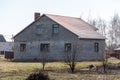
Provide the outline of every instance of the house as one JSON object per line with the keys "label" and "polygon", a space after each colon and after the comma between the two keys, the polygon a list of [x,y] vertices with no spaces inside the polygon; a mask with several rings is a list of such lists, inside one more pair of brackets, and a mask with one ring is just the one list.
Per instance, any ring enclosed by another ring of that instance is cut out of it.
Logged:
{"label": "house", "polygon": [[0,42],[0,54],[5,56],[4,57],[4,58],[9,59],[13,59],[14,55],[13,51],[14,49],[13,50],[14,46],[14,43],[12,42]]}
{"label": "house", "polygon": [[114,57],[120,59],[120,47],[119,47],[115,49],[114,50],[112,54],[109,55],[112,57]]}
{"label": "house", "polygon": [[14,46],[13,42],[0,42],[0,52],[1,54],[5,54],[5,52],[13,52],[13,46]]}
{"label": "house", "polygon": [[6,42],[5,38],[4,37],[1,33],[0,35],[0,42]]}
{"label": "house", "polygon": [[1,33],[0,36],[0,54],[4,54],[3,47],[3,43],[7,42],[6,41],[3,35]]}
{"label": "house", "polygon": [[46,14],[40,15],[40,13],[35,13],[34,17],[35,19],[33,22],[26,27],[20,32],[14,36],[14,60],[34,60],[41,59],[44,57],[43,54],[46,54],[47,59],[50,60],[54,61],[55,60],[64,60],[64,56],[67,52],[68,53],[72,52],[75,44],[77,46],[76,51],[77,55],[77,59],[78,61],[83,60],[99,60],[103,59],[104,52],[105,48],[105,37],[96,32],[97,29],[84,21],[82,19],[73,17],[63,16],[58,15]]}
{"label": "house", "polygon": [[12,54],[12,59],[14,57],[13,53],[14,55],[13,50],[14,43],[12,42],[6,42],[6,41],[3,35],[0,35],[0,55],[4,55],[4,57],[8,59],[9,58],[5,56],[11,56]]}

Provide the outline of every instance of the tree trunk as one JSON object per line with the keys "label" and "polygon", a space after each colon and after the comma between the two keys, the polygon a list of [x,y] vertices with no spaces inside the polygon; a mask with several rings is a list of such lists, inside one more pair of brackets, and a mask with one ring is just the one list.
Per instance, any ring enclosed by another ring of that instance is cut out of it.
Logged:
{"label": "tree trunk", "polygon": [[71,72],[74,73],[75,67],[75,63],[73,61],[72,64],[70,66]]}
{"label": "tree trunk", "polygon": [[45,63],[43,63],[43,72],[45,69]]}

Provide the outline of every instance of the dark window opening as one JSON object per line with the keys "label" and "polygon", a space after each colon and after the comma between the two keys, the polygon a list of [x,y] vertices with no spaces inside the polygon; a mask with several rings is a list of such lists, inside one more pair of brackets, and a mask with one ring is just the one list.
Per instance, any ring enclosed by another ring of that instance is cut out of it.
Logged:
{"label": "dark window opening", "polygon": [[5,54],[5,51],[0,51],[0,54],[3,55]]}
{"label": "dark window opening", "polygon": [[59,25],[57,24],[53,24],[52,33],[54,34],[58,34],[59,32]]}
{"label": "dark window opening", "polygon": [[51,44],[41,44],[40,47],[41,45],[40,50],[43,51],[47,51],[48,53],[50,45]]}
{"label": "dark window opening", "polygon": [[71,43],[65,43],[65,51],[71,51]]}
{"label": "dark window opening", "polygon": [[26,51],[26,44],[20,44],[20,52],[22,52]]}
{"label": "dark window opening", "polygon": [[94,43],[94,46],[95,52],[99,52],[99,43]]}

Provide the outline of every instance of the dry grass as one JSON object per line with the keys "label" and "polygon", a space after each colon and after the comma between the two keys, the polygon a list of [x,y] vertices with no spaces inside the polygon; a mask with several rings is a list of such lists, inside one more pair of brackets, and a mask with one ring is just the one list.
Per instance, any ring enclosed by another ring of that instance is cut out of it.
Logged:
{"label": "dry grass", "polygon": [[[119,74],[113,75],[108,75],[93,73],[89,74],[87,70],[87,72],[79,70],[82,68],[86,67],[91,64],[96,65],[101,65],[101,62],[95,61],[97,62],[81,62],[77,63],[77,67],[76,65],[77,70],[78,70],[80,71],[76,71],[75,74],[72,74],[68,72],[68,66],[64,64],[66,63],[60,62],[51,62],[46,64],[45,68],[48,73],[49,76],[51,80],[120,80],[120,78]],[[4,61],[3,58],[0,58],[1,59],[0,62],[1,60],[0,65],[0,80],[21,80],[25,79],[28,75],[32,73],[42,69],[42,64],[38,62],[14,62]],[[111,63],[116,63],[120,62],[120,60],[116,59],[114,59],[110,60],[112,59],[108,60]]]}
{"label": "dry grass", "polygon": [[1,72],[9,72],[13,71],[26,70],[31,70],[35,68],[40,68],[40,63],[23,63],[9,62],[1,62],[0,64],[0,68]]}
{"label": "dry grass", "polygon": [[82,68],[87,67],[92,64],[98,66],[96,65],[100,65],[103,64],[99,61],[93,61],[95,62],[91,61],[85,61],[83,62],[79,62],[76,67],[77,68]]}
{"label": "dry grass", "polygon": [[117,64],[115,63],[120,63],[120,60],[116,58],[109,58],[108,61],[108,63],[112,63]]}

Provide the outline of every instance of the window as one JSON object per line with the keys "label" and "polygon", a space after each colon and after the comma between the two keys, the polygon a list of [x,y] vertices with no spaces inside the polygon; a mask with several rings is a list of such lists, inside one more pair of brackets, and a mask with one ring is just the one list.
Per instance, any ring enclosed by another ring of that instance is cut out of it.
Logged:
{"label": "window", "polygon": [[36,34],[38,35],[42,34],[42,24],[40,25],[36,25]]}
{"label": "window", "polygon": [[71,51],[71,43],[65,43],[65,51]]}
{"label": "window", "polygon": [[43,51],[47,51],[48,53],[50,45],[51,44],[41,44],[40,46],[40,50]]}
{"label": "window", "polygon": [[99,52],[99,43],[94,43],[94,46],[95,52]]}
{"label": "window", "polygon": [[26,44],[20,44],[20,52],[22,52],[26,51]]}
{"label": "window", "polygon": [[55,34],[59,33],[59,25],[57,24],[53,24],[52,33]]}

